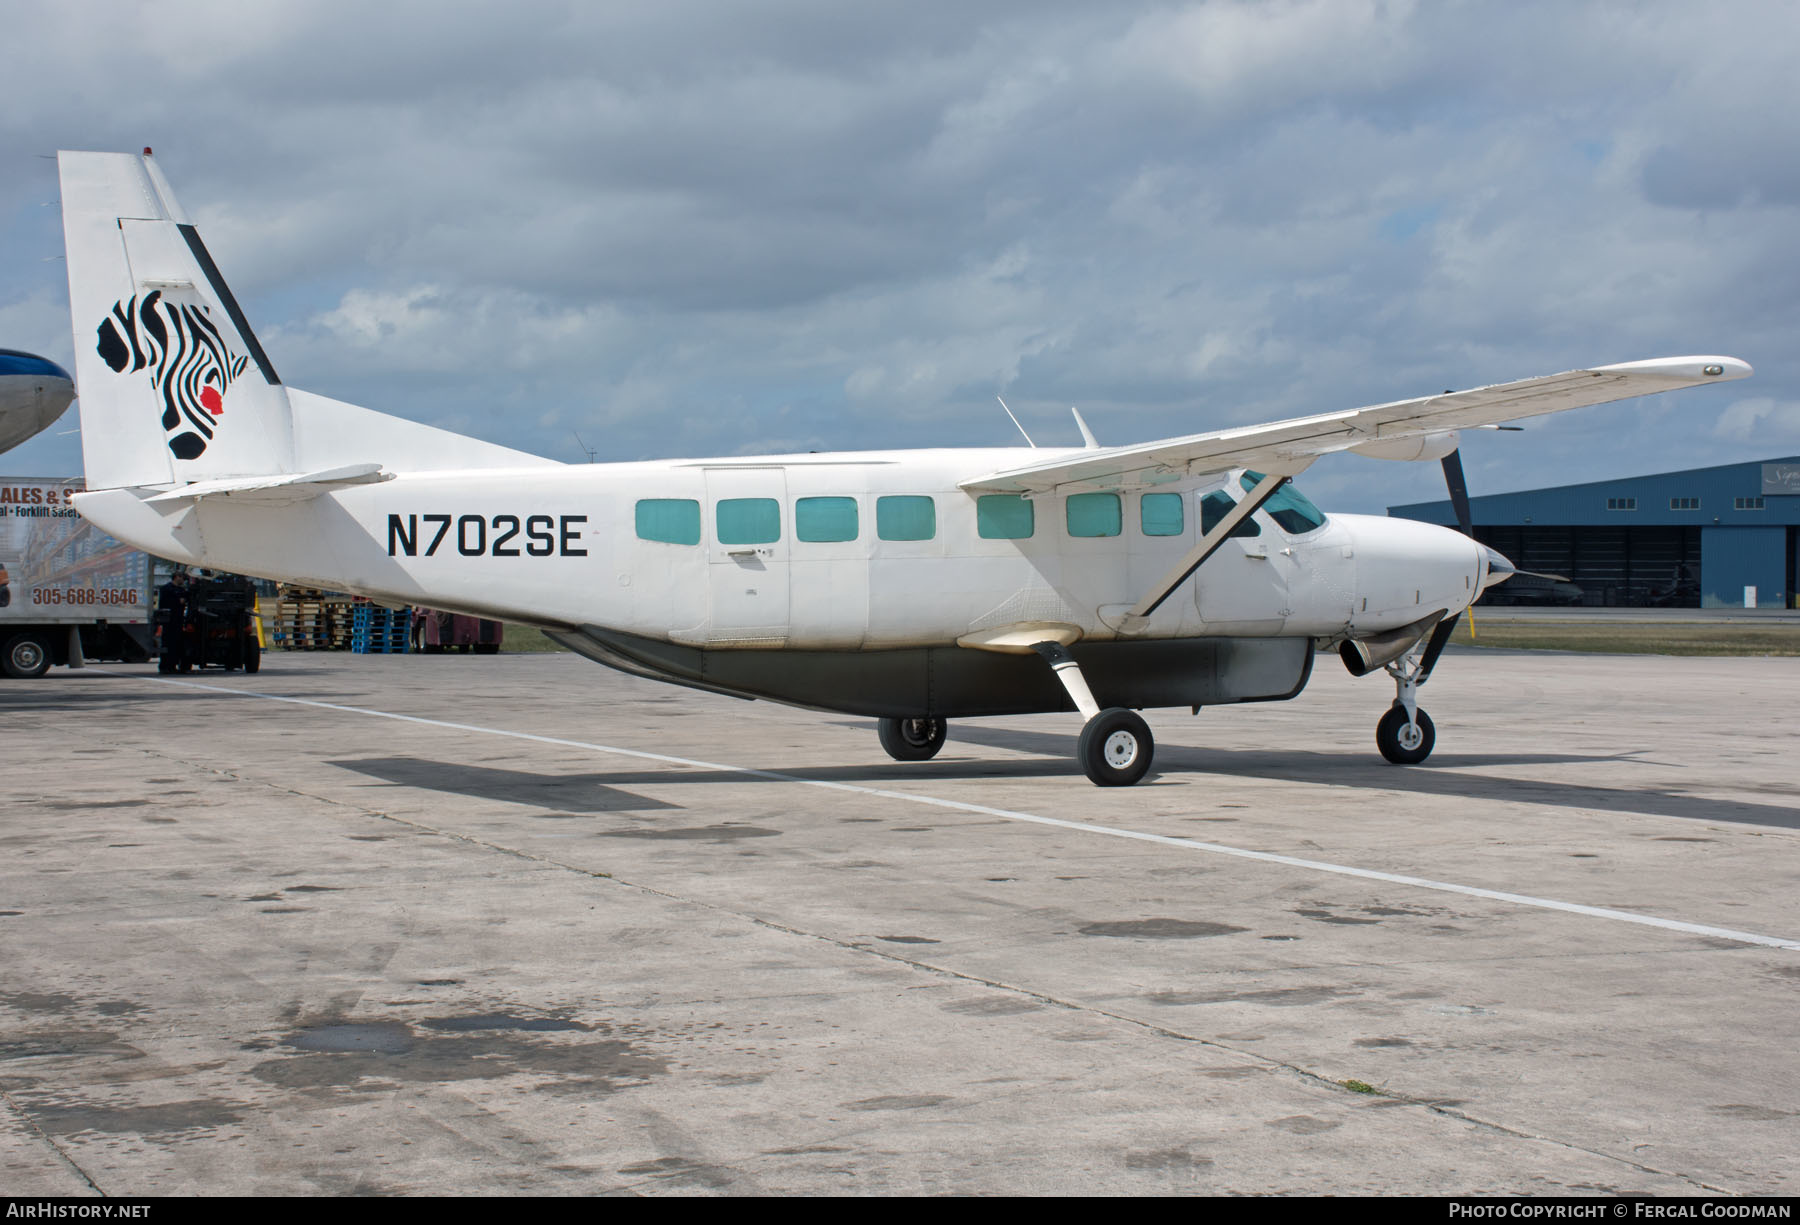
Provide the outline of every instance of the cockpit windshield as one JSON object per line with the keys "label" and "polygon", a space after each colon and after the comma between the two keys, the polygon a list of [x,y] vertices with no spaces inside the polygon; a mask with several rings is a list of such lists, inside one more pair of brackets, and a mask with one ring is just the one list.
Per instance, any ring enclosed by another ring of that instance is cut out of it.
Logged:
{"label": "cockpit windshield", "polygon": [[[1201,498],[1202,524],[1202,533],[1209,533],[1236,507],[1236,503],[1225,490],[1214,490]],[[1231,537],[1255,537],[1261,534],[1260,526],[1253,517],[1246,516],[1233,528]]]}
{"label": "cockpit windshield", "polygon": [[[1327,517],[1290,481],[1282,486],[1261,508],[1289,535],[1300,535],[1312,531],[1324,525]],[[1248,492],[1264,479],[1264,474],[1246,470],[1241,479],[1242,488]]]}

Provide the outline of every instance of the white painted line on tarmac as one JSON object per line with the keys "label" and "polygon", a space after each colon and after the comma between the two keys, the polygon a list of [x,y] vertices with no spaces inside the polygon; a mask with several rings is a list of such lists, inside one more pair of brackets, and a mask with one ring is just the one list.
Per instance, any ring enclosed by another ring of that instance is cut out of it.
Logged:
{"label": "white painted line on tarmac", "polygon": [[1182,848],[1302,869],[1484,899],[1768,947],[1800,951],[1800,939],[1781,938],[1624,911],[1318,861],[1166,835],[1079,822],[923,795],[832,781],[810,779],[784,773],[573,740],[195,682],[132,675],[155,683],[519,740],[841,791],[1122,839]]}

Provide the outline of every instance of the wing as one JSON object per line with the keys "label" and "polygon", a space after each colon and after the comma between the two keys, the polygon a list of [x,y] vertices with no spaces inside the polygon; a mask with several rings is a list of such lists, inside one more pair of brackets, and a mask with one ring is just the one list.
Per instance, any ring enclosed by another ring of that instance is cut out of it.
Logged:
{"label": "wing", "polygon": [[1232,428],[1131,446],[1088,451],[996,472],[961,483],[961,489],[988,492],[1045,492],[1069,484],[1102,488],[1161,484],[1238,467],[1252,467],[1276,474],[1297,474],[1321,454],[1367,447],[1375,449],[1402,441],[1702,384],[1745,378],[1753,372],[1746,362],[1723,356],[1685,356],[1611,365],[1269,424]]}

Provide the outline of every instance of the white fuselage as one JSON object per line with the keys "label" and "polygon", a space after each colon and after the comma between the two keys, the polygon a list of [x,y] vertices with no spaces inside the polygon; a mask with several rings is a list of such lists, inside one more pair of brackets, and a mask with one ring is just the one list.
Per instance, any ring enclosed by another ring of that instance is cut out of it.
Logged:
{"label": "white fuselage", "polygon": [[[972,632],[1019,624],[1057,623],[1078,627],[1084,639],[1114,639],[1123,614],[1193,547],[1201,532],[1201,500],[1211,490],[1244,496],[1235,472],[1204,484],[1117,492],[1116,525],[1071,522],[1067,494],[1032,498],[1030,535],[986,539],[976,497],[957,483],[1055,452],[1007,449],[853,453],[421,473],[284,502],[223,496],[157,508],[127,489],[87,494],[77,504],[106,530],[152,552],[195,564],[558,628],[593,626],[702,648],[861,650],[949,644]],[[1484,582],[1483,551],[1457,532],[1404,520],[1339,514],[1307,532],[1286,531],[1264,510],[1255,514],[1258,536],[1230,539],[1129,636],[1135,639],[1210,637],[1336,637],[1372,634],[1466,607]],[[749,540],[728,514],[749,507]],[[1159,494],[1154,524],[1140,501]]]}

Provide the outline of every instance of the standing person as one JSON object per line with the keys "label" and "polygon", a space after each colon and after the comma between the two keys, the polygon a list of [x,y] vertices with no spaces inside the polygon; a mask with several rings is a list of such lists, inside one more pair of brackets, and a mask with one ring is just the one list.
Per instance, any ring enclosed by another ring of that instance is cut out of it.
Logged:
{"label": "standing person", "polygon": [[159,673],[189,672],[193,664],[189,648],[190,610],[191,601],[188,586],[188,573],[183,569],[176,569],[168,582],[158,589],[156,620],[156,634],[160,641]]}

